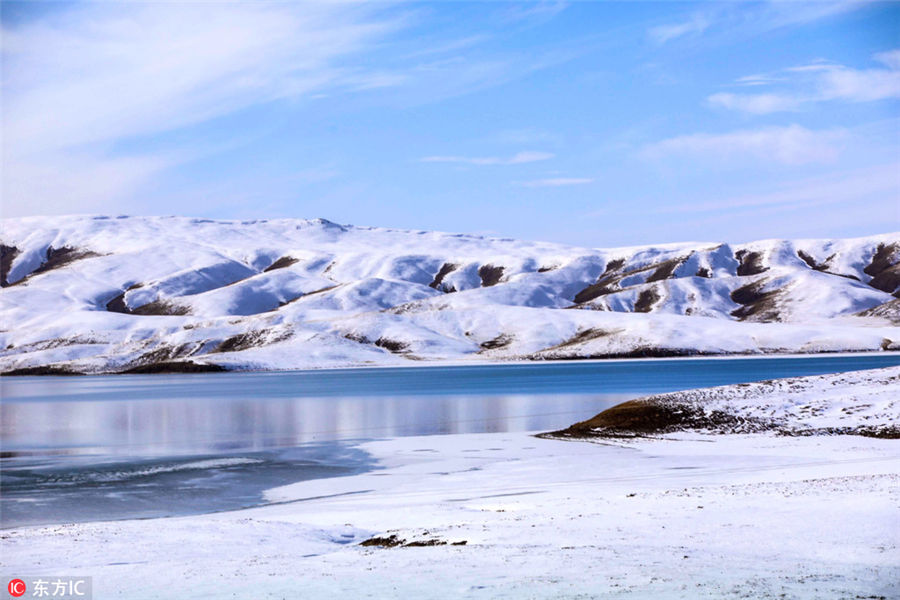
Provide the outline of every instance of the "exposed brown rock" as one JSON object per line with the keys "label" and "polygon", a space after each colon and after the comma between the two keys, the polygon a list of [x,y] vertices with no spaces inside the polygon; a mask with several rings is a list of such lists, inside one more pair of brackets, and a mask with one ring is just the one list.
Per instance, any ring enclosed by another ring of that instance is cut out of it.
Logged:
{"label": "exposed brown rock", "polygon": [[143,374],[186,373],[219,372],[228,371],[224,367],[213,364],[197,363],[190,361],[175,361],[173,362],[160,362],[137,366],[121,372],[125,374]]}
{"label": "exposed brown rock", "polygon": [[68,368],[48,365],[42,366],[19,368],[4,372],[1,376],[71,376],[84,375],[84,373],[73,371]]}
{"label": "exposed brown rock", "polygon": [[8,281],[8,275],[14,260],[20,253],[20,251],[17,247],[0,244],[0,287],[6,287],[10,285]]}
{"label": "exposed brown rock", "polygon": [[480,347],[482,351],[492,350],[502,348],[508,346],[512,342],[513,338],[505,334],[501,334],[494,338],[481,343]]}
{"label": "exposed brown rock", "polygon": [[833,255],[828,258],[825,263],[817,263],[812,256],[802,250],[798,250],[797,254],[811,269],[832,275],[834,275],[859,281],[859,279],[856,275],[839,273],[832,271],[829,268],[828,262],[835,257]]}
{"label": "exposed brown rock", "polygon": [[280,302],[278,306],[269,310],[264,312],[273,312],[279,310],[279,309],[305,297],[321,293],[337,288],[340,285],[334,285],[330,286],[302,294],[284,301]]}
{"label": "exposed brown rock", "polygon": [[622,277],[616,277],[615,273],[625,265],[625,258],[618,258],[608,262],[603,274],[598,278],[597,282],[588,286],[577,293],[572,301],[577,304],[581,304],[594,299],[600,296],[612,293],[619,290],[614,284]]}
{"label": "exposed brown rock", "polygon": [[457,269],[458,265],[451,263],[444,263],[438,272],[434,277],[433,281],[429,283],[429,287],[449,293],[456,290],[452,286],[444,286],[442,282],[445,276]]}
{"label": "exposed brown rock", "polygon": [[128,291],[142,287],[144,284],[134,284],[125,291],[108,301],[105,306],[107,311],[125,314],[152,316],[181,316],[190,314],[189,307],[179,305],[173,301],[159,299],[132,309],[125,303],[125,296]]}
{"label": "exposed brown rock", "polygon": [[229,352],[234,352],[276,343],[288,339],[291,335],[290,330],[276,331],[263,329],[261,330],[255,330],[235,335],[224,340],[215,347],[212,351],[214,353]]}
{"label": "exposed brown rock", "polygon": [[611,276],[603,277],[597,282],[585,288],[577,293],[573,299],[576,304],[582,304],[595,299],[601,296],[613,293],[620,290],[613,285],[617,278]]}
{"label": "exposed brown rock", "polygon": [[756,281],[733,291],[730,296],[733,301],[744,306],[732,311],[731,316],[745,321],[755,316],[754,320],[767,320],[780,321],[780,312],[778,311],[777,298],[780,290],[763,291],[767,281]]}
{"label": "exposed brown rock", "polygon": [[77,260],[99,256],[97,253],[87,250],[82,250],[65,246],[57,249],[52,247],[48,247],[45,261],[36,269],[30,274],[33,275],[45,272],[62,267]]}
{"label": "exposed brown rock", "polygon": [[625,264],[625,258],[618,258],[609,261],[606,266],[605,273],[610,273],[619,270],[623,268]]}
{"label": "exposed brown rock", "polygon": [[599,354],[580,354],[572,355],[564,353],[555,354],[547,352],[557,347],[549,348],[526,357],[531,360],[591,360],[637,358],[662,358],[708,356],[722,356],[722,353],[701,352],[693,349],[681,348],[666,348],[647,346],[643,346],[630,351],[620,352],[611,352]]}
{"label": "exposed brown rock", "polygon": [[658,433],[679,428],[691,422],[695,416],[682,408],[675,408],[643,400],[631,400],[615,406],[600,413],[589,420],[577,423],[564,430],[555,432],[555,436],[576,437],[590,434],[595,430],[602,430],[607,433],[628,434],[632,435]]}
{"label": "exposed brown rock", "polygon": [[171,301],[161,300],[154,301],[130,310],[131,314],[138,315],[167,316],[182,316],[190,314],[190,310],[188,307],[179,305]]}
{"label": "exposed brown rock", "polygon": [[874,277],[881,272],[897,263],[896,255],[900,250],[900,243],[892,243],[890,244],[880,243],[877,247],[870,263],[863,269],[864,273]]}
{"label": "exposed brown rock", "polygon": [[668,260],[660,263],[654,272],[646,280],[647,283],[664,280],[672,277],[676,269],[690,257],[688,256]]}
{"label": "exposed brown rock", "polygon": [[78,260],[95,257],[100,255],[92,251],[73,248],[66,246],[59,248],[48,247],[45,257],[41,265],[21,279],[11,283],[6,279],[13,260],[20,252],[16,247],[2,246],[2,257],[0,257],[0,269],[2,276],[2,287],[23,283],[27,278],[59,268],[63,267]]}
{"label": "exposed brown rock", "polygon": [[351,333],[347,333],[343,335],[344,338],[358,343],[368,344],[372,342],[366,336],[352,332]]}
{"label": "exposed brown rock", "polygon": [[740,250],[735,253],[735,258],[740,262],[736,272],[738,276],[743,276],[760,274],[768,270],[768,267],[764,266],[763,261],[763,255],[759,252],[752,252],[745,250]]}
{"label": "exposed brown rock", "polygon": [[643,313],[650,312],[654,304],[660,300],[660,296],[655,287],[649,287],[649,288],[642,290],[638,296],[634,306],[634,311]]}
{"label": "exposed brown rock", "polygon": [[433,538],[426,540],[418,540],[409,542],[403,545],[403,547],[421,547],[440,546],[447,545],[447,541],[436,539],[438,538]]}
{"label": "exposed brown rock", "polygon": [[139,364],[161,363],[188,356],[196,352],[203,345],[199,343],[186,343],[175,346],[167,345],[162,345],[152,350],[141,355],[135,362]]}
{"label": "exposed brown rock", "polygon": [[876,317],[886,319],[896,324],[900,324],[900,297],[871,308],[856,313],[857,316],[868,317]]}
{"label": "exposed brown rock", "polygon": [[284,256],[279,258],[275,261],[269,266],[262,271],[264,272],[268,272],[279,269],[288,267],[299,262],[299,259],[289,256]]}
{"label": "exposed brown rock", "polygon": [[400,538],[396,535],[392,535],[383,537],[377,536],[360,542],[359,546],[374,547],[383,547],[387,548],[400,546],[404,544],[405,540]]}
{"label": "exposed brown rock", "polygon": [[800,258],[811,268],[817,270],[824,270],[823,266],[818,264],[812,256],[802,250],[798,250],[797,253],[799,258]]}
{"label": "exposed brown rock", "polygon": [[896,295],[900,287],[900,243],[885,244],[881,242],[878,246],[870,264],[864,268],[864,272],[872,277],[869,285],[879,290]]}
{"label": "exposed brown rock", "polygon": [[[681,257],[657,263],[641,268],[623,272],[618,272],[625,264],[624,259],[616,259],[609,262],[606,269],[597,282],[585,288],[576,294],[573,300],[576,304],[582,304],[603,296],[621,291],[620,283],[623,279],[639,273],[651,270],[655,271],[646,279],[645,284],[670,278],[679,265],[685,261],[688,257]],[[645,295],[643,291],[644,301],[651,304],[659,298],[652,296],[657,292],[650,292]],[[647,312],[639,310],[636,312]]]}
{"label": "exposed brown rock", "polygon": [[401,353],[406,350],[408,346],[406,343],[390,339],[383,337],[381,337],[373,343],[377,346],[383,348],[393,353]]}
{"label": "exposed brown rock", "polygon": [[124,301],[125,293],[124,291],[106,303],[106,310],[110,312],[114,312],[126,314],[132,314],[131,310]]}
{"label": "exposed brown rock", "polygon": [[500,266],[484,265],[479,268],[478,273],[481,279],[483,287],[489,287],[497,284],[503,275],[504,267]]}
{"label": "exposed brown rock", "polygon": [[[433,538],[422,540],[416,540],[408,542],[405,539],[399,538],[395,533],[388,536],[377,536],[360,542],[359,546],[389,548],[400,547],[408,548],[417,547],[422,547],[443,546],[448,545],[448,541],[437,538]],[[466,540],[449,543],[449,545],[459,546],[463,546],[467,544]]]}
{"label": "exposed brown rock", "polygon": [[574,336],[554,346],[545,349],[545,351],[549,351],[567,348],[573,346],[579,345],[592,340],[612,336],[622,331],[612,331],[593,328],[577,332]]}

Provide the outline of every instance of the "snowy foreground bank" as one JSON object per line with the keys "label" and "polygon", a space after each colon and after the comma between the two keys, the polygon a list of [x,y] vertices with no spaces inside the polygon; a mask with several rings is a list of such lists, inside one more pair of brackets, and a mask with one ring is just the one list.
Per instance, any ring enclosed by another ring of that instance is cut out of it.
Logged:
{"label": "snowy foreground bank", "polygon": [[[362,443],[383,468],[351,477],[303,482],[269,490],[270,506],[204,516],[13,529],[1,532],[3,573],[93,575],[95,597],[178,598],[474,597],[478,598],[589,597],[721,598],[725,597],[896,598],[900,590],[900,441],[851,435],[710,434],[679,432],[656,437],[584,441],[541,439],[522,432],[399,438]],[[730,386],[716,391],[718,411],[760,402],[780,407],[783,419],[794,420],[790,407],[809,403],[815,388],[819,411],[844,428],[883,417],[897,423],[900,368],[860,372],[852,387],[837,383],[846,374],[782,381],[765,397],[747,397],[748,386]],[[408,545],[392,547],[359,545],[375,537]],[[847,392],[854,388],[890,390],[857,398]]]}
{"label": "snowy foreground bank", "polygon": [[850,434],[895,439],[900,437],[900,368],[888,368],[875,371],[862,371],[776,380],[700,389],[651,396],[622,403],[587,420],[550,435],[562,438],[604,438],[689,431],[704,433],[776,433],[782,435],[819,435]]}

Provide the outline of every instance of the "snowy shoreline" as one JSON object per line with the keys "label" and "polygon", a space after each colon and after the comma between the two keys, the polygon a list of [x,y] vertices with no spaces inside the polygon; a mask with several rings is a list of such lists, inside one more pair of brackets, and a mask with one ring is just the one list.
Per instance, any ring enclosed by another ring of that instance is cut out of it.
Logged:
{"label": "snowy shoreline", "polygon": [[843,434],[900,439],[900,429],[897,425],[900,412],[900,366],[881,369],[780,379],[711,388],[704,388],[650,396],[622,403],[567,429],[547,434],[563,438],[586,439],[688,432],[725,434],[744,433],[775,433],[779,435],[826,435]]}
{"label": "snowy shoreline", "polygon": [[[582,442],[537,438],[531,432],[392,438],[360,444],[379,463],[379,469],[348,477],[300,482],[267,491],[268,506],[199,516],[9,529],[0,533],[3,573],[91,575],[98,597],[121,595],[132,598],[292,597],[302,590],[303,597],[456,597],[491,598],[603,596],[700,598],[789,596],[803,598],[897,596],[900,586],[900,441],[847,435],[778,436],[767,433],[742,434],[670,433],[656,437]],[[896,368],[808,378],[806,388],[784,380],[764,399],[771,406],[801,406],[792,396],[816,392],[844,423],[864,422],[866,414],[898,422]],[[867,411],[841,411],[857,402],[846,390],[877,386],[888,380],[884,402]],[[447,545],[389,548],[358,545],[369,538],[393,536],[406,541]],[[852,387],[832,386],[828,378],[854,378]],[[726,386],[738,392],[747,386]]]}
{"label": "snowy shoreline", "polygon": [[420,369],[454,367],[529,366],[544,364],[562,364],[619,363],[706,360],[746,360],[830,358],[869,356],[900,357],[900,351],[888,350],[860,350],[858,351],[824,351],[804,353],[760,353],[689,354],[673,356],[620,357],[600,358],[546,358],[524,359],[509,358],[487,359],[456,359],[409,361],[405,364],[390,364],[305,366],[301,368],[267,368],[201,371],[163,370],[148,372],[132,372],[112,371],[108,372],[64,373],[41,372],[27,373],[0,373],[0,377],[37,377],[72,376],[149,375],[160,374],[164,375],[243,374],[268,374],[331,371],[359,371],[398,369]]}

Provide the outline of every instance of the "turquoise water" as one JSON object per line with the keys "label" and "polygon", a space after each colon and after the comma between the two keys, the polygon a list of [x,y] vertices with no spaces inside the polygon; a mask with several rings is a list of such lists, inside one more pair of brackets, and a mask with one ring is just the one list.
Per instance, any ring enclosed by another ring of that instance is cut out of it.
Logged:
{"label": "turquoise water", "polygon": [[863,354],[793,358],[635,360],[438,367],[380,368],[297,372],[75,377],[10,377],[0,379],[0,468],[0,526],[191,513],[230,509],[259,504],[264,489],[305,479],[342,475],[374,467],[354,446],[359,440],[393,436],[543,430],[565,427],[620,402],[647,394],[783,377],[874,368],[900,364],[900,354]]}

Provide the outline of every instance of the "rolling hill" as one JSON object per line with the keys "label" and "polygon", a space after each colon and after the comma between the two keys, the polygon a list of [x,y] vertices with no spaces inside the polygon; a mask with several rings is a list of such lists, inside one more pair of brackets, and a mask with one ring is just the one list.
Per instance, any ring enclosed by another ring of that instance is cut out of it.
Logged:
{"label": "rolling hill", "polygon": [[748,353],[797,353],[900,350],[900,233],[836,240],[769,240],[739,244],[712,242],[602,249],[444,233],[347,226],[321,220],[216,221],[178,217],[65,216],[2,220],[0,371],[8,373],[84,373],[169,370],[272,369],[411,364],[415,361],[511,360]]}

